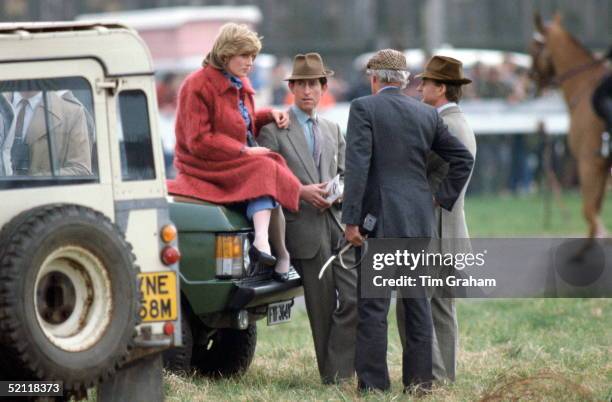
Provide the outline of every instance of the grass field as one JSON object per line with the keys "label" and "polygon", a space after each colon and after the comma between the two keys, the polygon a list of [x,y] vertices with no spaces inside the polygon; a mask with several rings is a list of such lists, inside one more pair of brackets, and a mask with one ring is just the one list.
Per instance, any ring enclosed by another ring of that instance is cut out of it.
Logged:
{"label": "grass field", "polygon": [[[436,388],[424,401],[471,401],[478,400],[501,401],[513,400],[584,401],[590,400],[609,401],[612,396],[612,299],[533,299],[529,300],[461,300],[458,304],[458,316],[460,324],[460,349],[458,363],[458,377],[456,383]],[[362,396],[356,392],[356,381],[339,386],[323,386],[319,381],[307,319],[304,310],[297,310],[293,322],[275,327],[259,326],[258,346],[255,359],[248,373],[240,379],[211,380],[195,376],[184,377],[166,373],[166,396],[168,401],[327,401],[378,400],[383,401],[410,400],[401,390],[401,352],[395,322],[391,319],[388,356],[393,387],[390,393]]]}
{"label": "grass field", "polygon": [[[585,236],[587,232],[587,226],[581,211],[581,198],[577,191],[563,193],[560,201],[551,195],[549,200],[541,195],[509,196],[467,196],[465,210],[471,237],[497,236],[496,237],[510,236],[514,237],[523,235],[527,236],[540,235]],[[606,208],[604,203],[602,218],[608,230],[612,230],[612,206],[610,205]]]}
{"label": "grass field", "polygon": [[[435,388],[433,393],[421,401],[590,401],[612,401],[612,299],[527,299],[523,300],[458,300],[460,345],[456,383]],[[212,380],[195,375],[183,376],[165,373],[166,400],[171,401],[383,401],[410,400],[401,390],[401,353],[393,311],[390,315],[389,350],[388,358],[393,385],[391,393],[364,395],[357,394],[355,381],[338,386],[323,386],[319,381],[308,322],[304,309],[295,309],[293,322],[275,327],[266,327],[264,322],[260,325],[256,356],[247,374],[239,379]],[[472,237],[538,235],[583,236],[587,231],[580,212],[580,198],[576,192],[563,195],[564,210],[553,200],[549,226],[544,226],[544,201],[538,196],[512,197],[471,197],[467,199],[466,211]],[[603,214],[608,228],[612,228],[612,211],[609,207]]]}

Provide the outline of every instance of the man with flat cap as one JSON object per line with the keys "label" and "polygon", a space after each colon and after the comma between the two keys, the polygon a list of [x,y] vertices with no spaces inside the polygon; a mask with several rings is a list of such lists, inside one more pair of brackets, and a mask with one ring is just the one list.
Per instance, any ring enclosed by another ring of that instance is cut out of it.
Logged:
{"label": "man with flat cap", "polygon": [[319,372],[324,383],[333,383],[354,377],[354,355],[356,324],[356,286],[357,278],[355,270],[346,270],[335,261],[319,281],[318,274],[342,236],[338,203],[326,200],[326,184],[338,175],[343,182],[345,143],[344,137],[338,125],[317,115],[317,106],[327,88],[327,80],[334,72],[326,69],[320,55],[316,53],[295,55],[292,74],[286,80],[294,98],[289,114],[290,122],[287,130],[283,130],[272,124],[263,127],[258,137],[258,143],[284,156],[288,166],[303,185],[300,197],[299,212],[285,211],[286,223],[286,242],[293,264],[302,278],[306,306],[312,332]]}
{"label": "man with flat cap", "polygon": [[[379,238],[431,238],[435,236],[434,217],[434,202],[447,210],[452,209],[469,176],[474,159],[457,138],[451,135],[434,108],[405,95],[401,90],[408,83],[407,61],[401,52],[388,48],[376,53],[368,62],[367,71],[370,76],[372,95],[356,99],[351,104],[347,133],[345,185],[342,220],[346,225],[345,238],[358,247],[364,243],[359,227],[367,213],[376,216],[377,222],[373,236]],[[362,297],[362,283],[358,288],[358,320],[355,365],[360,390],[389,390],[390,382],[386,360],[387,346],[387,318],[391,296],[377,299]],[[406,339],[403,355],[403,382],[405,389],[427,390],[432,384],[432,320],[429,300],[423,289],[421,297],[402,298]],[[433,195],[426,177],[427,155],[432,149],[449,164],[448,174]],[[358,276],[359,280],[371,267],[362,264]]]}
{"label": "man with flat cap", "polygon": [[[436,108],[444,123],[448,126],[449,132],[463,143],[475,159],[476,153],[476,142],[474,133],[458,105],[462,95],[462,86],[471,83],[470,79],[464,77],[462,63],[458,60],[445,56],[433,56],[425,66],[425,71],[416,77],[422,79],[417,89],[422,95],[422,102]],[[434,334],[433,351],[433,378],[439,381],[455,381],[456,355],[458,344],[458,326],[454,298],[450,297],[436,297],[435,292],[431,304]],[[451,212],[438,207],[435,210],[435,222],[438,235],[441,240],[441,252],[454,254],[471,252],[468,229],[464,211],[464,199],[466,190],[469,183],[469,178]],[[432,151],[428,156],[427,175],[432,191],[436,191],[448,172],[448,163]],[[399,324],[403,319],[403,305],[399,303],[396,311]],[[403,344],[405,340],[403,325],[398,325]]]}

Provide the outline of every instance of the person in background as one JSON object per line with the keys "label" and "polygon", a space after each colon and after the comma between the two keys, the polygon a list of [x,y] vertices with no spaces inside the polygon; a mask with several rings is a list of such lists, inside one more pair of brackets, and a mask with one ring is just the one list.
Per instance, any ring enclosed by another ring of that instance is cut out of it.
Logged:
{"label": "person in background", "polygon": [[[604,77],[594,92],[592,99],[593,107],[595,111],[604,121],[606,125],[607,134],[609,139],[612,134],[612,74],[609,74]],[[606,55],[606,58],[612,60],[612,47],[610,47]]]}
{"label": "person in background", "polygon": [[[285,245],[285,220],[281,205],[291,211],[297,211],[301,188],[300,182],[288,168],[282,156],[258,145],[256,137],[261,127],[273,121],[280,127],[288,127],[288,113],[269,109],[255,111],[254,92],[247,77],[253,66],[253,62],[262,47],[259,37],[244,25],[229,23],[221,27],[212,49],[203,62],[203,67],[188,76],[180,89],[176,122],[175,166],[177,171],[176,179],[167,181],[169,193],[200,199],[220,204],[247,202],[247,215],[253,222],[256,237],[250,250],[252,260],[268,266],[275,266],[272,276],[275,280],[286,282],[289,278],[290,257]],[[270,240],[276,253],[276,258],[272,255]]]}
{"label": "person in background", "polygon": [[[11,159],[13,175],[24,176],[88,176],[92,174],[92,164],[91,145],[87,122],[87,116],[84,106],[72,98],[66,98],[53,91],[23,91],[13,93],[11,101],[15,112],[15,126],[14,139],[11,150]],[[52,143],[53,166],[50,160],[49,141]],[[51,171],[52,166],[57,170]]]}
{"label": "person in background", "polygon": [[171,114],[175,112],[177,105],[177,93],[180,80],[176,74],[170,72],[164,74],[159,82],[156,84],[156,90],[159,110],[163,113],[169,113]]}

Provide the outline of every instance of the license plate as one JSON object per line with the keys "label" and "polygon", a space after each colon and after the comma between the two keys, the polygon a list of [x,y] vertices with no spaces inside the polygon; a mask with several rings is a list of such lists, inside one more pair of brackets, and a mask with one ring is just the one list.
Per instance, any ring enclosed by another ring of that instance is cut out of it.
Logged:
{"label": "license plate", "polygon": [[268,305],[267,325],[274,325],[290,321],[291,319],[291,308],[293,304],[293,300],[285,301]]}
{"label": "license plate", "polygon": [[138,277],[141,307],[139,313],[140,317],[143,322],[148,322],[176,320],[178,316],[177,293],[177,284],[176,273],[171,271],[159,272],[141,273]]}

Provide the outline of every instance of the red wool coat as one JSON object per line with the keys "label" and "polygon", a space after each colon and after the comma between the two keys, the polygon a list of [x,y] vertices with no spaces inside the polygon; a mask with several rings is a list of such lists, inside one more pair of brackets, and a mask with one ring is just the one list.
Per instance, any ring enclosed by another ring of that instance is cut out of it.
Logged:
{"label": "red wool coat", "polygon": [[244,201],[262,196],[271,196],[286,208],[296,211],[298,207],[300,183],[287,166],[282,156],[272,152],[266,155],[246,155],[240,151],[246,143],[246,126],[238,108],[238,97],[242,96],[251,116],[253,133],[257,134],[260,128],[273,120],[270,109],[254,112],[253,90],[248,79],[243,77],[243,87],[240,93],[220,71],[208,66],[188,75],[179,92],[176,124],[175,131],[176,135],[175,164],[177,175],[175,180],[168,180],[169,193],[191,197],[222,204]]}

